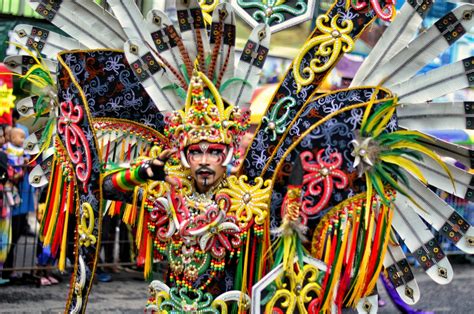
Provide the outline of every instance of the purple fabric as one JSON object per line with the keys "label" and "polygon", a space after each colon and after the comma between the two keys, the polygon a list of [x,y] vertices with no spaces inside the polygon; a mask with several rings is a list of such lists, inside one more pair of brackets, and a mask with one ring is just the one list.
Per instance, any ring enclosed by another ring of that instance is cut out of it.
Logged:
{"label": "purple fabric", "polygon": [[434,314],[434,312],[430,311],[426,311],[418,310],[414,309],[407,304],[401,299],[396,290],[393,286],[383,274],[380,275],[382,281],[389,296],[395,306],[401,313],[408,314]]}

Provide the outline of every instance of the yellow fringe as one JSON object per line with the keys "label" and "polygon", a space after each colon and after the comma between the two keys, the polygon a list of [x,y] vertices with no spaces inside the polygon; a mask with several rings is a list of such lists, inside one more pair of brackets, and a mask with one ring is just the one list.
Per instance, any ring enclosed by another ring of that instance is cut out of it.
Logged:
{"label": "yellow fringe", "polygon": [[365,172],[366,184],[367,188],[366,195],[365,212],[364,215],[364,226],[365,230],[367,230],[369,213],[371,212],[372,200],[373,190],[372,181],[369,176],[368,172]]}
{"label": "yellow fringe", "polygon": [[[50,245],[51,243],[52,238],[53,234],[53,230],[57,221],[59,212],[58,208],[60,204],[59,199],[59,193],[62,192],[58,187],[54,196],[54,200],[56,201],[53,205],[53,207],[51,213],[51,218],[48,230],[44,240],[44,244],[46,245]],[[56,179],[58,180],[62,180],[62,176],[58,178]]]}
{"label": "yellow fringe", "polygon": [[[334,275],[332,280],[330,289],[325,303],[322,307],[322,312],[326,312],[330,310],[331,301],[333,300],[333,296],[335,287],[339,280],[341,273],[342,266],[345,254],[349,232],[348,231],[350,228],[350,223],[348,222],[345,229],[340,229],[339,227],[339,232],[343,232],[343,238],[340,249],[338,259],[331,270]],[[341,227],[343,225],[341,221]]]}
{"label": "yellow fringe", "polygon": [[246,246],[244,260],[243,278],[242,283],[241,291],[242,293],[239,302],[238,313],[240,314],[244,314],[246,310],[245,311],[244,304],[243,295],[247,293],[247,280],[248,262],[249,258],[248,253],[249,255],[250,239],[250,230],[248,230],[247,233],[246,242],[247,240]]}
{"label": "yellow fringe", "polygon": [[[140,214],[137,228],[136,237],[136,244],[138,248],[140,248],[143,231],[144,217],[145,205],[145,201],[143,201],[140,207]],[[147,189],[144,189],[143,199],[145,200],[147,195]]]}
{"label": "yellow fringe", "polygon": [[58,263],[58,267],[60,271],[65,271],[66,246],[67,244],[68,225],[69,211],[71,204],[71,193],[74,193],[73,189],[70,189],[71,185],[69,185],[67,195],[67,201],[65,211],[65,219],[63,229],[63,233],[60,250],[60,255]]}
{"label": "yellow fringe", "polygon": [[153,242],[150,234],[148,234],[147,237],[147,242],[146,255],[144,267],[144,274],[145,278],[148,278],[151,273],[152,267],[152,259],[153,255],[152,246],[152,242]]}

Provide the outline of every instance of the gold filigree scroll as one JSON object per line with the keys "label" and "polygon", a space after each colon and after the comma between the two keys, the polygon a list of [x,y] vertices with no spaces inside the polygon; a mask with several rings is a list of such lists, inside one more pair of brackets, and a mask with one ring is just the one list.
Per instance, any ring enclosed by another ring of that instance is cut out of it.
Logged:
{"label": "gold filigree scroll", "polygon": [[258,177],[254,180],[255,184],[253,185],[246,183],[249,179],[245,175],[238,178],[235,176],[228,177],[228,188],[221,189],[219,193],[224,193],[230,196],[231,200],[231,205],[230,212],[234,212],[241,224],[241,227],[245,228],[250,221],[254,218],[257,225],[263,224],[268,214],[270,197],[271,195],[271,180],[267,180],[264,182],[262,178]]}
{"label": "gold filigree scroll", "polygon": [[309,303],[314,299],[315,295],[318,296],[321,290],[321,286],[317,282],[319,275],[319,270],[313,265],[307,263],[297,275],[293,272],[284,272],[282,279],[285,279],[286,283],[280,284],[279,288],[267,304],[265,309],[265,313],[272,313],[274,308],[284,308],[286,313],[294,313],[297,306],[298,310],[298,313],[308,313],[307,308]]}
{"label": "gold filigree scroll", "polygon": [[92,208],[89,203],[86,202],[82,204],[81,216],[80,219],[80,223],[78,227],[79,237],[79,245],[87,247],[91,245],[96,243],[96,237],[92,234],[94,229],[94,213]]}
{"label": "gold filigree scroll", "polygon": [[[326,15],[320,15],[316,21],[316,29],[323,33],[311,39],[304,44],[296,58],[293,64],[293,72],[297,85],[297,93],[304,86],[310,85],[313,81],[316,73],[321,73],[327,71],[337,60],[341,52],[351,52],[354,47],[354,41],[349,35],[353,28],[353,22],[350,20],[341,20],[338,26],[339,15],[335,15],[331,20],[329,26],[324,25],[328,23],[330,18]],[[310,62],[310,65],[305,67],[301,71],[302,62],[306,54],[319,45],[314,57]]]}
{"label": "gold filigree scroll", "polygon": [[168,162],[165,167],[165,170],[167,174],[167,181],[171,184],[179,187],[180,193],[183,195],[191,195],[194,190],[193,185],[191,173],[189,169],[184,167],[180,165],[170,165]]}

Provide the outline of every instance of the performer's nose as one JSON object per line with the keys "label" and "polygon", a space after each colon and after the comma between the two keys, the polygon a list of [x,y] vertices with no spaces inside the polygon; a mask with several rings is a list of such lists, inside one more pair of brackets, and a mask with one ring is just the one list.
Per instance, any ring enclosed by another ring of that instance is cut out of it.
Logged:
{"label": "performer's nose", "polygon": [[203,153],[202,156],[201,160],[201,164],[207,164],[208,158],[208,157],[207,153]]}

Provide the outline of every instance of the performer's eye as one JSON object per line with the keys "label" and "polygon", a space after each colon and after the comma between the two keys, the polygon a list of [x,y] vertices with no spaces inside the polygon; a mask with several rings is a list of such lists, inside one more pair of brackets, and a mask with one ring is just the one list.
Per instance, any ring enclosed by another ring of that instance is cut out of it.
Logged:
{"label": "performer's eye", "polygon": [[199,150],[189,150],[188,154],[192,156],[196,156],[201,154],[203,153]]}
{"label": "performer's eye", "polygon": [[211,155],[215,156],[219,156],[224,153],[223,152],[223,151],[219,149],[212,149],[210,152]]}

